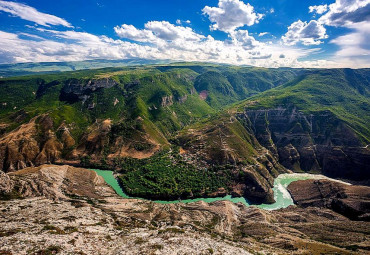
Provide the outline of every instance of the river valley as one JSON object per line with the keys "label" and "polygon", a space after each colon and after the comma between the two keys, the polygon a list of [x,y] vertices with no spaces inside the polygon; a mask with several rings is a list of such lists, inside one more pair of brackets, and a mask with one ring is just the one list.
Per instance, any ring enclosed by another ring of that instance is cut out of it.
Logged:
{"label": "river valley", "polygon": [[[280,174],[275,180],[273,189],[274,193],[274,197],[275,203],[271,204],[258,204],[260,205],[251,204],[248,200],[243,197],[233,197],[230,195],[223,197],[202,198],[198,198],[182,200],[175,200],[171,201],[157,200],[153,202],[163,204],[192,203],[202,201],[209,203],[217,201],[222,201],[227,200],[236,203],[240,202],[247,206],[255,206],[261,209],[270,210],[275,210],[285,208],[289,206],[294,204],[292,198],[287,189],[288,185],[295,181],[313,179],[325,179],[351,185],[347,183],[321,175],[316,174],[298,173],[291,173],[289,174]],[[102,176],[108,185],[112,187],[118,195],[124,198],[134,198],[127,195],[122,189],[117,180],[114,176],[113,171],[101,170],[95,169],[91,169],[94,171],[100,176]]]}

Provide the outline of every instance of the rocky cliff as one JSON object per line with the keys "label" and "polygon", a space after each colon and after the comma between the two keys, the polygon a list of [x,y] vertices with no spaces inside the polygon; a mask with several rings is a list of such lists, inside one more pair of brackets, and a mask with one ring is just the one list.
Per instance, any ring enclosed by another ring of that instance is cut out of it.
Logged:
{"label": "rocky cliff", "polygon": [[269,150],[283,166],[294,171],[300,171],[322,173],[328,176],[359,180],[370,179],[369,165],[370,161],[370,149],[366,147],[364,143],[352,128],[328,111],[307,114],[300,111],[293,107],[288,108],[263,109],[259,110],[247,110],[237,117],[246,121],[246,126],[252,130],[254,135],[260,144]]}
{"label": "rocky cliff", "polygon": [[99,79],[91,79],[87,80],[71,79],[66,80],[64,85],[60,93],[60,101],[66,101],[70,103],[75,103],[73,102],[81,101],[85,102],[90,96],[90,94],[100,89],[110,88],[118,84],[117,82],[112,79],[108,78],[103,78]]}

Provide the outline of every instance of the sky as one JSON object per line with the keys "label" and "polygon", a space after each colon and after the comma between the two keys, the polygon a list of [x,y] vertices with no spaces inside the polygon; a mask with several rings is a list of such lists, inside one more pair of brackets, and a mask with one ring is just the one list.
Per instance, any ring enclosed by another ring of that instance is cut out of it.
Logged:
{"label": "sky", "polygon": [[62,0],[56,1],[44,0],[0,1],[0,63],[76,61],[98,59],[127,59],[138,58],[183,61],[196,61],[267,67],[344,67],[357,68],[370,67],[370,0],[202,0]]}

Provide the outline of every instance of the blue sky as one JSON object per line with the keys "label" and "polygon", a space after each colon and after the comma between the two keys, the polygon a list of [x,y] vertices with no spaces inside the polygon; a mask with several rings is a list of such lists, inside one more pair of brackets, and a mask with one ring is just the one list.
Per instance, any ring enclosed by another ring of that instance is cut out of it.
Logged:
{"label": "blue sky", "polygon": [[40,0],[6,1],[0,0],[0,63],[59,61],[71,61],[93,59],[114,59],[137,58],[182,60],[189,61],[206,61],[242,65],[251,65],[269,67],[370,67],[370,47],[367,42],[370,38],[370,0],[312,0],[308,1],[286,0],[171,0],[144,1],[136,0],[68,0],[52,1]]}

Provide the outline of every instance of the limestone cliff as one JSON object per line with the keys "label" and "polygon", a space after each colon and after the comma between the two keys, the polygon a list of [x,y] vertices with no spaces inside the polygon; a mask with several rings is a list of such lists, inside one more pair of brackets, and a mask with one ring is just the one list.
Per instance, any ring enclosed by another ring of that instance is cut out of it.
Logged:
{"label": "limestone cliff", "polygon": [[243,113],[239,114],[238,118],[246,120],[246,126],[252,130],[254,135],[261,145],[268,149],[283,166],[294,171],[316,172],[320,172],[328,176],[335,177],[346,178],[356,180],[370,179],[369,165],[370,161],[370,149],[366,147],[358,135],[344,122],[335,117],[333,114],[327,111],[308,114],[302,112],[293,107],[289,108],[283,108],[252,110],[247,110]]}

